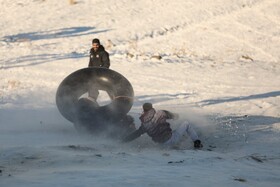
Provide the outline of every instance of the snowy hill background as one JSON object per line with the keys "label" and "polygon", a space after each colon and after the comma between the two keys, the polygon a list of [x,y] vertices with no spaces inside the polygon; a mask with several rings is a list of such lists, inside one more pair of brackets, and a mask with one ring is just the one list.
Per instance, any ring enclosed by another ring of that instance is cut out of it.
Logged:
{"label": "snowy hill background", "polygon": [[[10,1],[0,0],[0,154],[0,186],[151,186],[279,186],[280,152],[279,148],[280,138],[280,5],[278,0],[215,0],[163,1],[155,0],[123,1],[76,0],[76,4],[70,5],[69,1],[41,0]],[[205,146],[202,150],[193,150],[190,140],[186,136],[178,150],[161,149],[145,135],[133,142],[125,144],[102,138],[77,133],[72,124],[62,117],[56,108],[55,99],[56,90],[61,81],[72,72],[87,66],[89,49],[93,38],[99,38],[110,54],[111,68],[125,76],[133,86],[135,94],[134,105],[130,112],[138,126],[141,106],[144,102],[152,102],[157,109],[167,109],[180,113],[180,121],[172,121],[174,128],[184,119],[190,120],[195,126]]]}

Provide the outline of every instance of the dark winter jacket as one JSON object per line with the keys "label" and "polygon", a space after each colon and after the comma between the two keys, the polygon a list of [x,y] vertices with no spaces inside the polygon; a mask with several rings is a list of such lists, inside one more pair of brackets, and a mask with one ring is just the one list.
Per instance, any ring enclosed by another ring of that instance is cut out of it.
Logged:
{"label": "dark winter jacket", "polygon": [[102,45],[100,45],[97,51],[94,51],[92,48],[90,51],[90,60],[88,66],[89,67],[103,67],[108,68],[110,67],[110,63],[109,54],[107,53]]}
{"label": "dark winter jacket", "polygon": [[170,128],[170,124],[165,120],[170,119],[174,119],[176,115],[168,111],[162,110],[156,111],[153,108],[148,111],[143,113],[140,118],[141,122],[142,122],[141,125],[138,130],[134,131],[133,133],[129,135],[122,141],[127,142],[134,140],[143,134],[146,133],[152,138],[152,140],[158,143],[163,143],[170,139],[172,135],[172,129]]}

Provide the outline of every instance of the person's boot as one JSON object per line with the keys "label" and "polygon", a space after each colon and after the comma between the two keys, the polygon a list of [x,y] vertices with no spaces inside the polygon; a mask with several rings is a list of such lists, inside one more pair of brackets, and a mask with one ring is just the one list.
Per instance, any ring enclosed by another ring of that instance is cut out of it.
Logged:
{"label": "person's boot", "polygon": [[195,140],[194,143],[194,148],[198,149],[203,147],[203,145],[202,145],[200,140]]}

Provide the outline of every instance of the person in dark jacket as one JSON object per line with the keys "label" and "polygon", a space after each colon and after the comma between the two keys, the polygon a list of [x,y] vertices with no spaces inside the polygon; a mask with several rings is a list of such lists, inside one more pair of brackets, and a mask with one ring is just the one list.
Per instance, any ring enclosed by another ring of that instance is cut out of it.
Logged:
{"label": "person in dark jacket", "polygon": [[[110,63],[109,54],[105,49],[100,43],[99,39],[96,38],[92,40],[92,47],[90,50],[90,58],[88,66],[89,68],[92,67],[99,67],[108,68],[110,67]],[[96,101],[97,98],[99,94],[99,91],[95,88],[90,85],[89,88],[89,96],[92,100]]]}
{"label": "person in dark jacket", "polygon": [[122,142],[128,142],[133,140],[141,136],[142,134],[147,133],[151,137],[154,142],[162,144],[166,146],[172,146],[176,144],[181,140],[182,136],[186,133],[190,136],[194,144],[194,148],[201,148],[202,146],[201,142],[199,139],[197,134],[190,124],[186,121],[177,129],[173,131],[170,127],[170,124],[165,120],[170,119],[178,119],[179,115],[165,110],[160,110],[156,111],[153,107],[151,103],[144,103],[143,106],[143,112],[140,118],[141,122],[141,126],[135,131],[124,138]]}
{"label": "person in dark jacket", "polygon": [[90,58],[89,62],[88,67],[101,67],[108,68],[110,67],[110,63],[109,54],[105,49],[100,43],[99,39],[96,38],[92,40],[92,48],[90,50]]}

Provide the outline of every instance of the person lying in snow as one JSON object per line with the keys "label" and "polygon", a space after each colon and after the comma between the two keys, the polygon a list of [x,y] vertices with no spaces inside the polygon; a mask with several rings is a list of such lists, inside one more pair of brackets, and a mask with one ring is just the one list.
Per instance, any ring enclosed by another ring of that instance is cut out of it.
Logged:
{"label": "person lying in snow", "polygon": [[180,127],[173,131],[170,127],[170,124],[165,120],[170,119],[178,119],[179,115],[165,110],[160,110],[156,111],[153,107],[151,103],[144,103],[143,106],[143,112],[140,118],[141,122],[141,126],[135,131],[124,138],[122,142],[128,142],[133,140],[141,136],[142,134],[147,133],[151,137],[154,142],[162,144],[165,146],[172,146],[178,143],[181,139],[185,132],[189,135],[194,143],[194,148],[202,148],[203,146],[200,141],[197,134],[190,124],[186,121],[182,123]]}
{"label": "person lying in snow", "polygon": [[103,132],[107,133],[109,137],[114,138],[121,139],[125,137],[126,135],[131,133],[136,130],[136,129],[133,117],[127,114],[123,117],[122,118],[114,119],[112,122],[111,120],[102,110],[98,110],[99,106],[100,107],[98,103],[94,100],[93,100],[89,97],[81,97],[76,104],[75,112],[76,116],[76,117],[74,125],[77,130],[86,130],[91,133],[100,132],[104,131]]}

